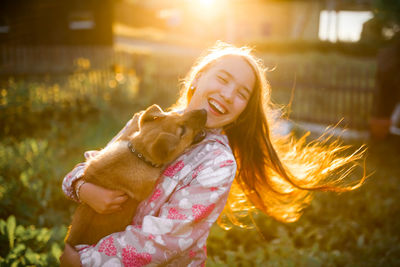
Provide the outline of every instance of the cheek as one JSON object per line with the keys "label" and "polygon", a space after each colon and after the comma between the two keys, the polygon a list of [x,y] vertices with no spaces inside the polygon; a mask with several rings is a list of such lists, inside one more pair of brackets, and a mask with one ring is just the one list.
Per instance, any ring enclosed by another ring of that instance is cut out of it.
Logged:
{"label": "cheek", "polygon": [[236,111],[235,113],[236,117],[239,117],[240,115],[245,109],[248,103],[248,101],[239,100],[235,105],[235,111]]}
{"label": "cheek", "polygon": [[205,102],[203,101],[207,99],[208,90],[196,89],[192,97],[192,101],[193,99],[195,103],[200,103]]}
{"label": "cheek", "polygon": [[197,93],[195,92],[191,98],[189,104],[188,103],[188,108],[191,110],[198,108],[200,104],[200,99],[201,99]]}

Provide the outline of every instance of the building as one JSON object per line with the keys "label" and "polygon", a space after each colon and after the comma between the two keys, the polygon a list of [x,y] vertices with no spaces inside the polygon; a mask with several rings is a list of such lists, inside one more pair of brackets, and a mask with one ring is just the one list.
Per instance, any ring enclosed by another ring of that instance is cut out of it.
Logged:
{"label": "building", "polygon": [[2,0],[0,12],[0,44],[15,45],[113,45],[112,23],[113,19],[113,0],[73,0],[65,1],[43,0]]}

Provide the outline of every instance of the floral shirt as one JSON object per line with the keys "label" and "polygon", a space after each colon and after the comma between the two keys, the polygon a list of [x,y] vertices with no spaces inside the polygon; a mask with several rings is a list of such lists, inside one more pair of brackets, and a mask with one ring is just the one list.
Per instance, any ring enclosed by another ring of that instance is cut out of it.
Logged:
{"label": "floral shirt", "polygon": [[[146,265],[155,266],[197,266],[204,265],[206,258],[206,242],[210,228],[224,208],[230,188],[236,173],[236,163],[226,136],[221,134],[218,130],[209,130],[204,140],[198,144],[188,149],[172,163],[163,170],[151,195],[139,205],[131,225],[127,226],[125,231],[112,234],[103,238],[96,245],[79,245],[75,248],[80,252],[82,266],[142,266]],[[63,180],[63,190],[68,197],[77,200],[72,188],[72,182],[82,176],[85,163],[80,163]],[[96,151],[85,152],[85,157],[88,159],[96,155]]]}

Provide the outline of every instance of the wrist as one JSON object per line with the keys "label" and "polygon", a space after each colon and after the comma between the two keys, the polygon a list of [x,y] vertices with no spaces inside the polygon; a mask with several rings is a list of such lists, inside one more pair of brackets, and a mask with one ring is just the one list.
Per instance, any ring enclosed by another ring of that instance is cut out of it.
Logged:
{"label": "wrist", "polygon": [[83,179],[79,179],[75,184],[74,188],[75,190],[75,194],[78,201],[78,202],[82,203],[81,193],[82,191],[82,186],[87,182]]}

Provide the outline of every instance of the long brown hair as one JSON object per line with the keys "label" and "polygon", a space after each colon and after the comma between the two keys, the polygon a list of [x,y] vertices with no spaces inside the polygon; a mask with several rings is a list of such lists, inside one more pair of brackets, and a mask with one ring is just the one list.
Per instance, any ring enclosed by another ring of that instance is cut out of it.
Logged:
{"label": "long brown hair", "polygon": [[355,167],[359,165],[359,161],[362,157],[364,149],[359,149],[347,156],[339,156],[350,147],[341,145],[338,139],[334,140],[325,135],[318,139],[309,143],[306,142],[306,135],[299,139],[292,136],[282,136],[274,134],[269,127],[276,125],[274,113],[275,108],[270,99],[270,88],[266,78],[266,69],[260,59],[253,55],[251,49],[247,47],[238,48],[222,42],[218,42],[215,46],[210,49],[206,55],[199,58],[184,80],[179,99],[172,109],[181,109],[187,106],[193,94],[189,89],[197,77],[214,63],[222,58],[229,56],[239,56],[246,60],[253,69],[256,79],[252,94],[245,109],[235,122],[224,127],[224,131],[228,138],[237,163],[237,173],[231,189],[227,204],[219,222],[224,225],[224,218],[228,218],[231,222],[240,225],[240,217],[258,209],[280,221],[287,222],[296,221],[301,215],[303,210],[311,201],[313,191],[333,191],[340,192],[349,191],[361,186],[366,178],[365,174],[359,181],[350,181],[346,179]]}

